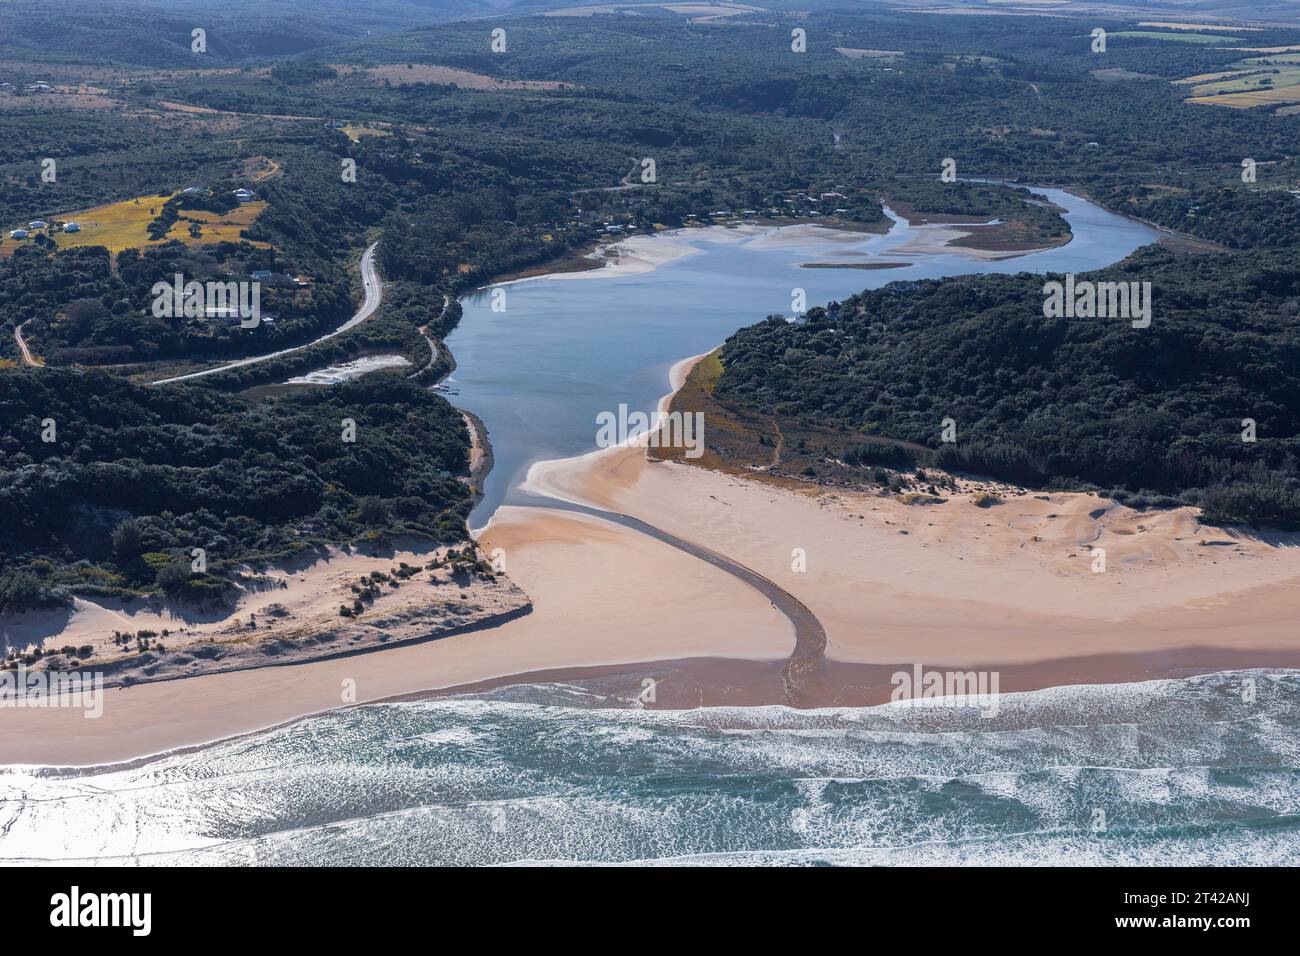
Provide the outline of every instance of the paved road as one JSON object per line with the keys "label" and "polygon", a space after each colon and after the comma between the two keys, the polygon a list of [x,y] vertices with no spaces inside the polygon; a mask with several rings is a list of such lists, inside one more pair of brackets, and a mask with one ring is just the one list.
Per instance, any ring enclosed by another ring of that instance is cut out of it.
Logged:
{"label": "paved road", "polygon": [[23,364],[32,367],[38,367],[40,364],[33,357],[22,335],[22,329],[27,323],[27,321],[15,327],[14,335],[16,343],[20,352]]}
{"label": "paved road", "polygon": [[341,326],[311,342],[271,353],[239,360],[201,371],[156,381],[150,384],[160,385],[191,380],[293,353],[328,340],[353,328],[371,317],[378,309],[382,301],[382,287],[374,267],[374,255],[378,242],[368,246],[361,258],[360,267],[364,290],[364,298],[360,307],[353,317]]}

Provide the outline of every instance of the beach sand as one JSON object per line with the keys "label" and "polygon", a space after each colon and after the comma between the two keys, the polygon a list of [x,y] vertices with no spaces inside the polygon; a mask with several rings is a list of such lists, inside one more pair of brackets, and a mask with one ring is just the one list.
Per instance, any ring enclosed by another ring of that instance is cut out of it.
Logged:
{"label": "beach sand", "polygon": [[[1300,601],[1300,536],[1257,536],[1200,526],[1191,509],[1143,513],[1085,494],[1023,495],[983,508],[964,494],[939,504],[917,505],[861,493],[793,490],[671,462],[649,462],[641,449],[621,449],[573,462],[535,467],[528,478],[534,490],[641,518],[679,537],[722,551],[783,587],[813,610],[827,630],[829,660],[857,663],[926,662],[948,665],[1036,663],[1077,657],[1177,651],[1193,647],[1276,652],[1278,664],[1300,658],[1300,634],[1292,623]],[[1099,556],[1094,549],[1105,551],[1105,571],[1096,571]],[[794,570],[801,553],[807,570]]]}
{"label": "beach sand", "polygon": [[603,520],[547,509],[502,508],[479,541],[485,553],[503,560],[509,577],[533,597],[534,612],[499,627],[376,652],[290,666],[275,666],[105,690],[103,717],[88,720],[80,709],[0,709],[0,763],[30,763],[81,766],[123,761],[254,731],[327,709],[495,679],[517,673],[583,665],[625,665],[646,659],[746,657],[778,664],[790,654],[794,639],[789,625],[764,598],[743,583],[671,547]]}

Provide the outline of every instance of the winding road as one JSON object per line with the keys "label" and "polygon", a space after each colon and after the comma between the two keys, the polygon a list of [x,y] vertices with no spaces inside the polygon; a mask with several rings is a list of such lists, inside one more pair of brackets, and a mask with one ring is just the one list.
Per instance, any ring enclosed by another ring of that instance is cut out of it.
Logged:
{"label": "winding road", "polygon": [[191,380],[294,353],[326,341],[351,329],[370,318],[378,309],[382,301],[382,285],[377,275],[374,263],[374,255],[378,243],[374,242],[365,249],[360,261],[360,269],[364,292],[363,302],[353,317],[336,329],[308,343],[266,354],[242,359],[201,371],[155,381],[151,385],[162,385]]}
{"label": "winding road", "polygon": [[27,323],[27,321],[15,327],[14,333],[15,341],[19,350],[23,364],[32,367],[39,367],[42,363],[38,362],[32,355],[22,335],[22,329]]}

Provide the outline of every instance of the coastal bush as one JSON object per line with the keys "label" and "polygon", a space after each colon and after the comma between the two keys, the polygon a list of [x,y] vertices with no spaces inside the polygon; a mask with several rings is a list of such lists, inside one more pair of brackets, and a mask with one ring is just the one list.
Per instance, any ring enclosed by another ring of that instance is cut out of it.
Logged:
{"label": "coastal bush", "polygon": [[49,584],[29,571],[13,571],[0,576],[0,613],[15,613],[30,609],[66,605],[69,601],[66,590]]}

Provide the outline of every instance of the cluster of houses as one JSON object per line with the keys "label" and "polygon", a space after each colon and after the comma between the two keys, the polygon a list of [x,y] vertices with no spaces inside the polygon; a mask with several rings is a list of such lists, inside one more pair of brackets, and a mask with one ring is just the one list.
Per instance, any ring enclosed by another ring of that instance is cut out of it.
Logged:
{"label": "cluster of houses", "polygon": [[[239,203],[245,203],[252,202],[257,200],[257,195],[249,189],[241,187],[232,191],[232,194]],[[188,187],[182,190],[182,195],[191,196],[205,195],[210,191],[209,187],[200,185]]]}
{"label": "cluster of houses", "polygon": [[[21,88],[21,92],[28,94],[52,93],[54,89],[50,84],[42,81],[38,81]],[[2,82],[0,85],[0,92],[9,95],[14,95],[19,92],[19,88],[14,84],[10,82]]]}
{"label": "cluster of houses", "polygon": [[[844,216],[852,213],[844,204],[848,197],[836,187],[822,191],[791,190],[765,197],[761,208],[703,210],[684,214],[681,220],[688,226],[725,223],[737,219],[751,219],[762,217],[777,219],[816,219],[828,216]],[[595,226],[608,235],[620,235],[637,231],[633,210],[600,213],[599,209],[585,212],[580,205],[569,219],[571,225],[578,226],[584,222]],[[615,203],[628,208],[634,200],[622,199]]]}
{"label": "cluster of houses", "polygon": [[[44,220],[35,220],[30,222],[26,228],[20,227],[9,232],[9,238],[16,240],[28,239],[32,232],[50,231],[50,224]],[[66,221],[59,224],[64,233],[75,233],[81,231],[81,226],[73,221]]]}

